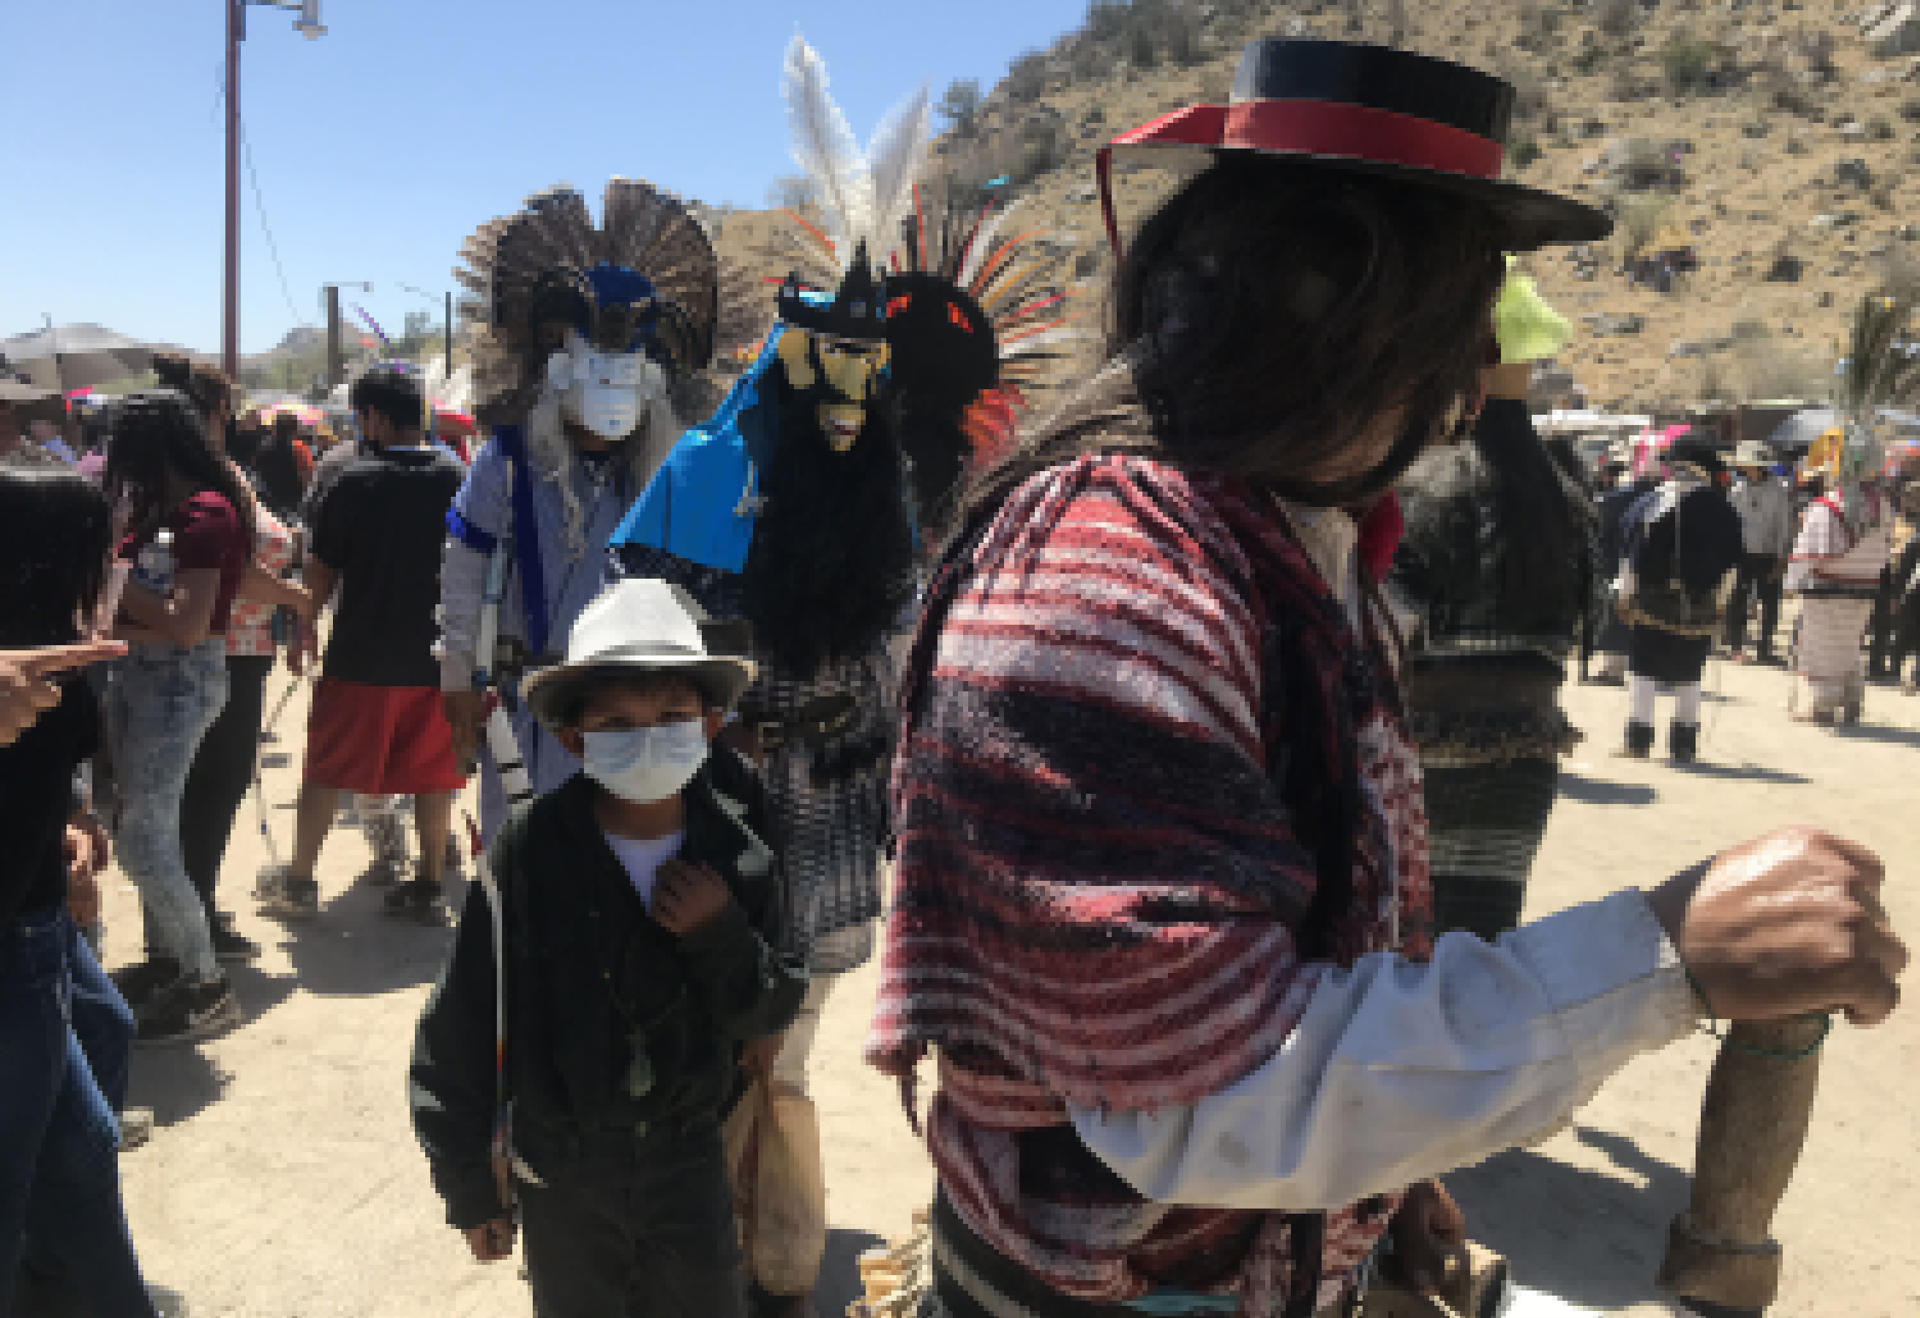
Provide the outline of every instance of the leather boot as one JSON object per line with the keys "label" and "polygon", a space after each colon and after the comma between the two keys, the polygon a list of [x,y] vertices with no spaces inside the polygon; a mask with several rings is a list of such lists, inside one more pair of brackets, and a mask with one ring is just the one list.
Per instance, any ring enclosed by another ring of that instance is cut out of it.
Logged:
{"label": "leather boot", "polygon": [[1655,729],[1651,724],[1629,721],[1626,726],[1624,752],[1628,757],[1644,759],[1649,756],[1655,742]]}
{"label": "leather boot", "polygon": [[1680,722],[1676,720],[1670,726],[1670,752],[1672,760],[1679,764],[1693,763],[1697,756],[1699,725]]}

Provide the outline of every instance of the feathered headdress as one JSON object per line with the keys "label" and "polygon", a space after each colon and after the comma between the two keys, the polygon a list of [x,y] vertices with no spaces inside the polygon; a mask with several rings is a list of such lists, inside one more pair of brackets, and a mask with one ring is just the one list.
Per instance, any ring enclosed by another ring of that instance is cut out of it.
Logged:
{"label": "feathered headdress", "polygon": [[912,212],[915,185],[931,145],[931,119],[927,90],[923,87],[884,117],[864,151],[830,93],[825,65],[817,54],[797,32],[785,53],[782,93],[788,110],[793,158],[811,181],[824,224],[817,226],[794,216],[812,239],[840,285],[829,307],[804,298],[797,272],[782,288],[778,304],[782,320],[807,328],[859,337],[878,338],[878,304],[864,300],[879,294],[873,267],[886,268],[889,255],[903,240],[904,227]]}
{"label": "feathered headdress", "polygon": [[530,197],[519,212],[486,223],[466,240],[454,274],[470,295],[462,301],[462,314],[482,327],[474,351],[477,399],[484,413],[509,414],[529,407],[543,380],[546,363],[570,329],[607,350],[643,349],[666,369],[678,392],[712,357],[719,316],[719,263],[706,230],[680,199],[642,180],[613,178],[605,188],[601,224],[596,227],[583,196],[565,184]]}
{"label": "feathered headdress", "polygon": [[891,370],[902,393],[951,400],[966,411],[965,426],[975,462],[992,462],[1010,445],[1027,388],[1039,382],[1066,345],[1083,334],[1071,326],[1073,291],[1058,278],[1057,261],[1040,246],[1045,231],[1007,230],[1018,205],[996,210],[991,204],[965,213],[943,203],[939,222],[930,225],[916,189],[904,272],[889,276],[888,330]]}
{"label": "feathered headdress", "polygon": [[901,242],[902,226],[912,210],[914,187],[931,145],[931,122],[927,91],[924,87],[885,115],[864,152],[830,94],[824,62],[798,33],[787,47],[782,88],[791,128],[793,157],[812,182],[825,225],[814,230],[836,268],[845,274],[862,244],[878,263]]}

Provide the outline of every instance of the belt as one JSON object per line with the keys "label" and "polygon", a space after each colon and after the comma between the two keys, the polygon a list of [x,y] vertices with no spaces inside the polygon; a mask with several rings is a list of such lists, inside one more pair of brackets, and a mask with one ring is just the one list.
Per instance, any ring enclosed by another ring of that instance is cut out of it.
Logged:
{"label": "belt", "polygon": [[758,732],[761,746],[766,751],[776,751],[792,744],[801,744],[815,750],[824,749],[827,743],[844,734],[853,723],[858,707],[855,697],[846,692],[811,699],[793,713],[782,717],[758,716],[750,712],[742,717]]}
{"label": "belt", "polygon": [[[931,1223],[933,1289],[944,1318],[1151,1318],[1155,1314],[1199,1316],[1235,1312],[1237,1298],[1156,1292],[1137,1302],[1108,1303],[1077,1300],[1054,1291],[986,1244],[961,1221],[944,1194],[936,1194]],[[1314,1312],[1311,1318],[1342,1318],[1359,1313],[1357,1294],[1350,1294]],[[1217,1297],[1224,1301],[1224,1309],[1210,1306]]]}

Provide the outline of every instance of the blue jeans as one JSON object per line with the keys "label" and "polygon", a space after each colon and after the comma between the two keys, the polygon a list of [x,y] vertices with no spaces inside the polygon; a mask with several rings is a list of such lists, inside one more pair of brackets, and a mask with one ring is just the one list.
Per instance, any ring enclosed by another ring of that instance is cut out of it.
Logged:
{"label": "blue jeans", "polygon": [[30,1233],[36,1256],[53,1261],[84,1295],[95,1318],[154,1318],[122,1209],[117,1163],[118,1127],[72,1025],[73,967],[84,954],[80,937],[63,909],[33,915],[0,932],[0,1127],[0,1318],[12,1314],[14,1288]]}
{"label": "blue jeans", "polygon": [[121,867],[138,889],[163,953],[176,957],[186,972],[206,978],[218,973],[206,913],[186,867],[179,825],[187,778],[197,747],[225,703],[228,691],[223,638],[211,637],[194,647],[136,644],[121,664],[114,690],[112,723],[117,733],[118,814],[114,840]]}
{"label": "blue jeans", "polygon": [[98,1086],[111,1111],[117,1114],[125,1107],[132,1043],[136,1028],[134,1016],[111,979],[105,974],[89,941],[77,928],[69,964],[71,987],[70,1021]]}

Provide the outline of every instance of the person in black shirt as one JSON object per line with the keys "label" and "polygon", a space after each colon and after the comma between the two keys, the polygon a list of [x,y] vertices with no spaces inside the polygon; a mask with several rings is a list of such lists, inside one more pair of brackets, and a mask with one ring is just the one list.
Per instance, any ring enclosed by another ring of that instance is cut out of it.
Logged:
{"label": "person in black shirt", "polygon": [[1727,588],[1745,550],[1741,523],[1722,487],[1724,468],[1710,440],[1694,432],[1678,438],[1667,453],[1668,480],[1631,507],[1623,522],[1623,554],[1617,607],[1630,627],[1628,682],[1629,708],[1624,750],[1629,757],[1646,758],[1653,748],[1656,693],[1663,686],[1673,691],[1674,709],[1669,748],[1675,764],[1692,764],[1698,752],[1702,674],[1723,619]]}
{"label": "person in black shirt", "polygon": [[[413,796],[421,851],[420,872],[389,895],[389,912],[438,918],[452,796],[463,783],[438,695],[439,671],[434,655],[439,566],[447,510],[465,475],[459,462],[423,439],[424,400],[416,380],[398,366],[380,366],[357,381],[350,397],[368,450],[347,464],[313,507],[307,580],[316,601],[339,596],[311,712],[292,863],[263,877],[259,894],[270,913],[291,917],[310,916],[319,909],[314,870],[342,792]],[[302,643],[311,654],[315,638],[308,632]]]}
{"label": "person in black shirt", "polygon": [[[0,1313],[8,1313],[29,1241],[37,1263],[53,1267],[80,1292],[89,1312],[151,1318],[154,1313],[130,1239],[119,1193],[115,1155],[118,1133],[112,1106],[76,1032],[82,987],[119,1007],[117,1051],[123,1058],[133,1024],[68,913],[69,848],[80,858],[99,831],[81,829],[85,804],[74,788],[76,770],[95,751],[100,719],[91,689],[78,674],[55,677],[60,699],[0,749],[0,895],[0,1176]],[[76,618],[92,614],[104,580],[111,522],[108,504],[100,490],[69,469],[0,461],[0,648],[68,645],[79,639]]]}

